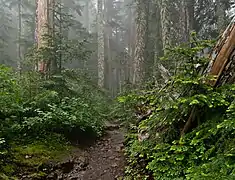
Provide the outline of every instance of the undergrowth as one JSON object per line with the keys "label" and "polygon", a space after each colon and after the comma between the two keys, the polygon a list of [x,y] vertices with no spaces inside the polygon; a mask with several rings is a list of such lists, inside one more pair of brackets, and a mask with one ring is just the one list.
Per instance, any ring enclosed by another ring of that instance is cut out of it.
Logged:
{"label": "undergrowth", "polygon": [[[137,117],[131,116],[128,121],[129,127],[129,132],[126,138],[126,155],[128,159],[128,165],[126,169],[126,179],[157,179],[162,180],[179,179],[205,180],[214,179],[235,179],[235,147],[234,149],[235,135],[235,87],[232,83],[215,88],[207,85],[208,79],[212,78],[203,74],[204,70],[208,63],[208,59],[200,55],[202,50],[213,45],[208,41],[193,41],[190,47],[178,47],[170,50],[163,59],[176,62],[177,67],[172,78],[164,86],[154,86],[139,90],[117,98],[124,108],[129,108],[127,115],[131,110],[142,116],[149,110],[153,111],[150,115],[137,122]],[[193,120],[187,128],[185,128],[191,113],[193,116]]]}
{"label": "undergrowth", "polygon": [[50,79],[46,80],[42,78],[35,72],[24,72],[20,76],[11,69],[0,64],[0,121],[0,167],[1,177],[5,177],[17,174],[18,170],[15,166],[29,167],[35,171],[39,165],[50,159],[55,159],[57,154],[61,154],[71,146],[67,142],[79,142],[95,138],[102,134],[103,126],[108,111],[109,113],[110,102],[103,92],[89,79],[88,75],[77,70],[65,70],[59,75],[53,75]]}

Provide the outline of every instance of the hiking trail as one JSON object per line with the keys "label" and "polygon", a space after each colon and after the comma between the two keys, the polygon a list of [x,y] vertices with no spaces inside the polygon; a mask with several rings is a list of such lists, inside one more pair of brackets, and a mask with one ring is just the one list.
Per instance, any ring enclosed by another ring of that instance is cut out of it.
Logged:
{"label": "hiking trail", "polygon": [[47,176],[47,179],[56,180],[111,180],[122,179],[124,172],[125,163],[124,152],[124,132],[120,127],[118,123],[114,123],[106,122],[106,129],[104,135],[99,139],[91,145],[83,150],[79,148],[75,148],[72,152],[69,157],[66,157],[66,159],[58,164],[54,167],[52,172]]}

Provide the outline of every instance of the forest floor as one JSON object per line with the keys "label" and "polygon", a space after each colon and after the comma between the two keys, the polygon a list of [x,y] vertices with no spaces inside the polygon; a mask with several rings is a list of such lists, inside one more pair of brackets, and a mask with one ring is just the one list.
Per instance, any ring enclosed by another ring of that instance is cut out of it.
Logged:
{"label": "forest floor", "polygon": [[83,149],[75,147],[71,152],[69,156],[68,156],[61,162],[53,165],[52,169],[46,179],[50,179],[55,180],[53,179],[70,180],[108,180],[123,179],[124,170],[125,166],[124,147],[123,143],[124,141],[124,131],[120,127],[118,123],[107,123],[105,133],[102,137],[91,145]]}

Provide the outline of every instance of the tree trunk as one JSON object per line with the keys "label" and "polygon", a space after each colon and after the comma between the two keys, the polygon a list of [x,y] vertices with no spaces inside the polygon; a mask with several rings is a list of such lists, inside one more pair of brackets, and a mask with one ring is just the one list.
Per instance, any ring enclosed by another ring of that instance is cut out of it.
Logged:
{"label": "tree trunk", "polygon": [[110,24],[112,15],[113,1],[109,0],[110,1],[106,0],[105,3],[105,29],[104,27],[105,35],[105,54],[106,52],[105,58],[106,56],[105,65],[105,87],[110,90],[111,90],[110,88],[112,85],[112,70],[110,68],[110,64],[112,64],[112,58],[111,45],[110,45],[112,38],[112,28]]}
{"label": "tree trunk", "polygon": [[162,40],[161,23],[161,10],[159,4],[157,4],[156,7],[156,12],[155,19],[156,23],[155,36],[156,36],[155,41],[154,61],[154,63],[153,67],[154,67],[153,71],[153,75],[155,79],[155,83],[158,84],[158,82],[157,82],[160,78],[160,69],[158,67],[160,64],[160,57],[164,56],[163,55],[163,47]]}
{"label": "tree trunk", "polygon": [[17,69],[20,74],[21,70],[22,67],[21,66],[22,57],[21,56],[21,41],[22,25],[22,15],[20,14],[22,14],[21,10],[22,12],[21,6],[22,8],[22,2],[23,1],[19,0],[18,5],[18,42],[17,44],[18,48],[17,46],[18,53],[17,51],[18,55],[17,68]]}
{"label": "tree trunk", "polygon": [[102,88],[104,87],[104,67],[105,63],[104,58],[104,30],[103,19],[104,21],[103,12],[103,0],[98,0],[97,4],[98,6],[98,15],[97,20],[98,42],[98,86]]}
{"label": "tree trunk", "polygon": [[169,9],[169,4],[172,3],[168,0],[161,0],[159,5],[160,9],[161,19],[162,35],[162,39],[163,49],[164,51],[172,45],[171,34],[171,22],[170,18],[171,20]]}
{"label": "tree trunk", "polygon": [[187,7],[187,0],[181,0],[179,3],[180,9],[179,7],[180,20],[179,24],[180,28],[179,28],[180,30],[178,34],[179,34],[179,38],[178,43],[183,43],[188,42],[188,41],[190,37],[189,38],[190,30],[190,26],[189,9]]}
{"label": "tree trunk", "polygon": [[[36,11],[37,15],[37,30],[36,35],[38,50],[44,50],[51,45],[48,39],[48,36],[51,35],[50,33],[52,29],[53,23],[52,18],[53,20],[52,14],[53,16],[53,1],[55,0],[38,0],[37,3],[37,7]],[[47,59],[50,57],[45,57],[43,54],[38,62],[37,70],[43,74],[45,74],[48,72],[49,68],[49,66],[51,59]]]}
{"label": "tree trunk", "polygon": [[90,0],[86,0],[85,9],[85,26],[88,32],[90,32],[90,21],[89,10]]}
{"label": "tree trunk", "polygon": [[[49,42],[45,41],[45,35],[49,34],[48,33],[48,21],[47,4],[47,0],[38,0],[37,3],[37,34],[36,32],[37,38],[37,45],[38,49],[43,48],[45,45],[46,47],[48,43]],[[40,59],[38,62],[37,70],[42,73],[45,74],[46,72],[46,60],[44,59]]]}
{"label": "tree trunk", "polygon": [[129,28],[129,32],[128,37],[129,35],[128,42],[128,54],[127,69],[128,73],[127,71],[126,83],[130,84],[133,80],[134,67],[133,64],[134,64],[133,62],[135,53],[136,35],[136,22],[134,18],[135,16],[134,9],[131,7],[129,7],[128,18],[129,16],[128,20]]}
{"label": "tree trunk", "polygon": [[137,30],[136,39],[135,49],[134,62],[133,61],[134,66],[133,83],[136,84],[140,83],[143,81],[144,77],[144,72],[143,67],[146,55],[146,45],[147,27],[147,17],[146,19],[148,7],[148,3],[145,2],[141,0],[138,0],[137,3],[137,15],[136,26]]}
{"label": "tree trunk", "polygon": [[220,33],[225,29],[226,25],[226,10],[227,10],[225,2],[227,0],[217,0],[217,5],[215,6],[217,6],[216,10],[217,20],[217,24],[218,32],[220,32]]}
{"label": "tree trunk", "polygon": [[132,25],[133,21],[133,15],[131,7],[128,7],[128,25],[129,23],[127,38],[128,36],[128,55],[126,59],[125,72],[125,83],[129,83],[130,82],[131,74],[132,57],[132,49],[133,37],[132,39],[133,33],[133,29],[132,31],[133,23]]}
{"label": "tree trunk", "polygon": [[[51,38],[50,46],[53,47],[55,47],[55,42],[54,42],[56,37],[55,36],[55,4],[55,0],[49,0],[49,13],[50,20],[49,25],[49,34]],[[50,61],[50,68],[51,74],[56,74],[58,70],[57,60],[55,55],[55,52],[50,52],[53,53],[52,59]],[[60,49],[59,60],[58,58],[59,64],[59,69],[61,70],[62,55],[62,51]],[[61,0],[60,0],[59,4],[60,14],[63,14],[62,13],[62,4]],[[62,34],[62,22],[60,22],[60,34],[61,36]],[[61,37],[60,45],[61,44],[62,46],[62,36]]]}
{"label": "tree trunk", "polygon": [[222,35],[220,39],[217,43],[212,54],[211,55],[211,61],[206,71],[209,75],[213,76],[216,78],[214,80],[208,81],[209,84],[213,86],[218,86],[222,85],[226,83],[234,83],[235,71],[235,47],[235,24],[233,21],[227,28]]}
{"label": "tree trunk", "polygon": [[195,24],[195,16],[194,18],[195,14],[194,8],[195,6],[195,0],[186,0],[187,9],[189,22],[189,29],[190,31],[195,30],[196,30],[195,27],[194,22]]}

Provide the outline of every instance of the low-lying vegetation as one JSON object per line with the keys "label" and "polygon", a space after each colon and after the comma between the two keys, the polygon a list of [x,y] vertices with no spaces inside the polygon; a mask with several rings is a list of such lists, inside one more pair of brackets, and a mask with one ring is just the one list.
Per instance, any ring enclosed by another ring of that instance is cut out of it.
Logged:
{"label": "low-lying vegetation", "polygon": [[22,168],[31,171],[42,177],[43,173],[38,168],[47,161],[57,159],[58,155],[63,156],[71,147],[70,142],[75,142],[82,143],[81,140],[85,141],[102,135],[103,126],[109,107],[108,99],[104,96],[104,92],[101,91],[81,72],[73,70],[64,70],[60,75],[56,75],[47,80],[43,79],[35,72],[22,73],[20,77],[10,68],[0,65],[0,121],[0,167],[1,177],[13,176],[21,174]]}
{"label": "low-lying vegetation", "polygon": [[[119,101],[126,108],[128,108],[140,115],[139,120],[133,116],[128,119],[129,127],[129,132],[126,139],[126,153],[128,160],[128,165],[126,169],[126,179],[157,179],[161,180],[172,179],[198,179],[202,180],[217,179],[235,179],[235,150],[234,146],[235,138],[235,116],[234,102],[235,86],[229,84],[214,88],[205,83],[208,77],[202,73],[207,65],[208,59],[199,55],[204,48],[210,47],[210,43],[206,41],[200,42],[193,42],[189,48],[178,47],[170,50],[163,59],[178,62],[174,75],[166,85],[159,87],[155,86],[136,91],[124,96],[119,96]],[[148,117],[143,116],[151,111]],[[189,122],[190,118],[194,119]]]}

